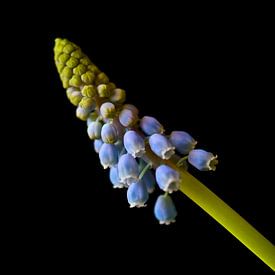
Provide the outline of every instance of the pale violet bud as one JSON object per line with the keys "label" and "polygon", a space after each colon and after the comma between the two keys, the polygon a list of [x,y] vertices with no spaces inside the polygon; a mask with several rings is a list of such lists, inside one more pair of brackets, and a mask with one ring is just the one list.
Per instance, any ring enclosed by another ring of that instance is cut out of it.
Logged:
{"label": "pale violet bud", "polygon": [[100,108],[100,112],[103,118],[107,119],[109,118],[113,118],[115,114],[116,111],[115,106],[113,103],[109,102],[106,102],[102,104]]}
{"label": "pale violet bud", "polygon": [[145,204],[147,201],[149,197],[145,183],[141,180],[140,180],[132,183],[129,187],[127,191],[127,198],[129,205],[130,203],[130,208],[137,207],[143,207],[147,206]]}
{"label": "pale violet bud", "polygon": [[136,124],[137,120],[138,120],[138,116],[136,112],[132,110],[128,109],[122,109],[122,110],[119,115],[119,122],[125,127],[130,127]]}
{"label": "pale violet bud", "polygon": [[177,215],[177,212],[174,204],[170,196],[166,194],[165,195],[161,195],[158,197],[154,207],[154,214],[155,216],[158,220],[160,224],[164,224],[168,225],[173,222],[175,222],[175,219]]}
{"label": "pale violet bud", "polygon": [[98,115],[96,111],[92,112],[91,112],[88,117],[87,120],[87,125],[88,127],[90,123],[96,121],[98,117]]}
{"label": "pale violet bud", "polygon": [[192,150],[193,150],[195,146],[197,143],[193,138],[191,135],[186,132],[182,131],[174,131],[170,134],[170,138],[169,138],[172,144],[173,145],[175,146],[177,151],[182,154],[187,154]]}
{"label": "pale violet bud", "polygon": [[171,193],[178,190],[179,189],[180,179],[180,175],[178,172],[167,165],[160,165],[156,170],[155,174],[156,176],[156,181],[159,187],[166,192]]}
{"label": "pale violet bud", "polygon": [[96,153],[99,153],[100,149],[103,144],[103,141],[101,139],[97,139],[95,140],[94,141],[94,149]]}
{"label": "pale violet bud", "polygon": [[100,139],[101,137],[101,135],[102,123],[98,121],[93,121],[95,122],[92,122],[88,125],[87,132],[90,139]]}
{"label": "pale violet bud", "polygon": [[128,185],[129,185],[133,182],[138,180],[139,172],[138,164],[133,156],[129,154],[125,154],[121,156],[120,157],[118,163],[118,168],[119,176],[122,182]]}
{"label": "pale violet bud", "polygon": [[139,111],[136,106],[135,106],[131,104],[124,104],[123,107],[123,109],[131,110],[133,112],[137,115],[138,115]]}
{"label": "pale violet bud", "polygon": [[99,156],[101,164],[103,167],[105,169],[109,167],[111,167],[117,164],[118,160],[118,153],[117,149],[115,145],[111,144],[104,143],[101,147],[99,152]]}
{"label": "pale violet bud", "polygon": [[124,145],[128,153],[132,155],[134,158],[143,156],[145,152],[145,143],[143,138],[135,131],[130,130],[125,133],[123,141],[124,141]]}
{"label": "pale violet bud", "polygon": [[175,152],[175,148],[168,139],[164,136],[160,134],[153,134],[149,139],[149,144],[152,151],[158,156],[163,159],[169,159]]}
{"label": "pale violet bud", "polygon": [[164,131],[164,129],[162,125],[153,117],[148,116],[144,116],[141,120],[140,122],[140,126],[143,132],[147,135],[152,135],[156,133],[158,133],[162,134]]}
{"label": "pale violet bud", "polygon": [[121,182],[121,181],[118,174],[118,168],[116,164],[115,166],[111,167],[109,172],[109,176],[110,180],[113,185],[113,188],[122,188],[126,186]]}
{"label": "pale violet bud", "polygon": [[218,164],[217,155],[215,156],[211,153],[201,149],[195,149],[191,151],[190,152],[188,156],[188,162],[201,171],[207,171],[211,170],[215,171],[216,169],[216,165]]}
{"label": "pale violet bud", "polygon": [[90,111],[89,109],[85,109],[79,106],[76,109],[76,114],[77,118],[82,119],[80,120],[86,121],[89,115]]}
{"label": "pale violet bud", "polygon": [[101,139],[106,143],[115,143],[118,139],[118,135],[116,127],[111,123],[108,123],[104,124],[101,130]]}

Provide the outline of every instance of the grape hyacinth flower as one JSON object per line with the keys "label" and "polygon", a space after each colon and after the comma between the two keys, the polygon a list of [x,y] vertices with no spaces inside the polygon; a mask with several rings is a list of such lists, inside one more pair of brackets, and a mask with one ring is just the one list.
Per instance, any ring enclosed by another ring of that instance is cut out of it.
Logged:
{"label": "grape hyacinth flower", "polygon": [[168,225],[171,223],[175,222],[175,219],[177,215],[177,212],[174,204],[170,196],[166,194],[164,195],[160,195],[157,199],[156,204],[155,202],[154,213],[156,218],[158,219],[160,224],[164,224]]}
{"label": "grape hyacinth flower", "polygon": [[[174,222],[177,215],[176,209],[172,199],[168,194],[179,190],[191,199],[226,228],[275,271],[274,246],[226,204],[198,180],[189,173],[186,160],[197,169],[203,171],[216,170],[217,156],[204,150],[194,148],[197,143],[193,137],[184,131],[174,131],[168,136],[164,136],[164,128],[154,117],[144,116],[139,121],[139,111],[137,107],[131,104],[125,104],[126,98],[125,90],[118,88],[109,79],[81,50],[78,46],[66,39],[56,38],[54,52],[54,59],[62,84],[71,103],[76,106],[76,116],[80,119],[87,122],[87,131],[90,138],[94,140],[94,148],[104,169],[110,167],[110,180],[114,188],[128,187],[127,194],[127,199],[131,207],[140,207],[145,205],[151,192],[158,191],[156,187],[166,192],[157,198],[154,209],[155,216],[160,224],[169,224]],[[155,173],[151,173],[155,169]]]}
{"label": "grape hyacinth flower", "polygon": [[216,169],[216,164],[218,163],[217,156],[215,156],[211,153],[201,149],[195,149],[191,151],[188,156],[188,162],[198,169],[198,170],[203,171],[213,170],[214,172]]}
{"label": "grape hyacinth flower", "polygon": [[127,191],[127,199],[130,205],[130,208],[135,207],[143,207],[147,206],[145,204],[147,201],[149,197],[147,189],[145,183],[141,180],[140,180],[132,183],[129,187]]}
{"label": "grape hyacinth flower", "polygon": [[154,134],[149,138],[149,142],[151,150],[158,156],[163,159],[169,159],[175,152],[175,148],[168,139],[164,136],[160,134]]}
{"label": "grape hyacinth flower", "polygon": [[141,137],[136,131],[130,130],[131,131],[127,131],[124,136],[124,144],[125,148],[129,154],[131,154],[134,158],[139,157],[140,157],[145,154],[145,145],[144,138]]}

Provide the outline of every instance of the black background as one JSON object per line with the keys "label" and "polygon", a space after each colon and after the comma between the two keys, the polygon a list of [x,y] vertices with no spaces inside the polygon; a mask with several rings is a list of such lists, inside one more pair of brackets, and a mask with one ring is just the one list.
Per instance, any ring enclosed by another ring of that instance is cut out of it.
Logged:
{"label": "black background", "polygon": [[[33,30],[25,45],[31,54],[26,60],[33,73],[33,77],[28,104],[20,120],[24,119],[26,128],[21,133],[32,133],[23,137],[21,145],[32,162],[22,160],[23,171],[30,181],[19,189],[27,195],[24,204],[22,230],[20,236],[33,251],[35,261],[45,266],[55,263],[69,267],[77,262],[90,270],[99,267],[102,273],[110,267],[115,271],[132,270],[144,272],[151,267],[155,270],[193,274],[200,272],[215,271],[219,273],[245,271],[266,274],[270,271],[266,265],[201,209],[181,193],[173,195],[179,213],[176,223],[170,226],[159,226],[153,215],[153,206],[157,194],[152,195],[146,209],[129,209],[125,190],[114,190],[108,180],[108,173],[102,169],[86,132],[86,125],[75,118],[75,107],[68,102],[53,61],[53,47],[55,37],[64,37],[79,45],[95,64],[118,86],[127,91],[127,101],[136,105],[142,115],[154,115],[165,127],[168,133],[173,130],[186,130],[199,142],[198,146],[219,155],[220,162],[215,173],[204,173],[191,169],[192,173],[274,243],[274,230],[272,223],[274,208],[272,197],[272,164],[268,159],[272,151],[273,137],[272,130],[273,103],[270,93],[274,91],[274,77],[270,68],[274,61],[272,56],[270,34],[268,30],[269,22],[264,22],[255,16],[250,19],[235,15],[186,19],[185,14],[138,12],[133,8],[132,12],[116,14],[111,9],[97,16],[93,12],[85,23],[76,17],[74,23],[64,19],[56,28]],[[126,268],[128,262],[132,267]]]}

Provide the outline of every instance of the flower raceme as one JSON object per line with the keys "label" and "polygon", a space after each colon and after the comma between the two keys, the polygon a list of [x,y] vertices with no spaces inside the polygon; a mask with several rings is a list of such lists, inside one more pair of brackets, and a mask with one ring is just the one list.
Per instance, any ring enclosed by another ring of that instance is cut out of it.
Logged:
{"label": "flower raceme", "polygon": [[76,117],[87,122],[87,131],[89,138],[94,141],[94,151],[98,153],[100,162],[104,169],[109,168],[109,178],[114,188],[127,188],[127,199],[130,207],[144,207],[149,198],[149,194],[156,190],[156,186],[165,193],[159,196],[155,204],[154,213],[160,224],[169,224],[175,221],[177,212],[170,194],[178,190],[181,178],[179,173],[174,169],[173,165],[182,166],[187,170],[186,160],[197,169],[203,171],[214,170],[217,163],[217,157],[210,153],[201,149],[194,149],[197,143],[191,135],[183,131],[173,131],[170,135],[164,134],[165,130],[163,126],[156,118],[149,116],[139,117],[139,111],[137,107],[131,104],[124,104],[126,97],[126,91],[115,86],[103,72],[99,70],[81,50],[78,46],[66,39],[55,39],[54,56],[56,66],[69,101],[76,106]]}

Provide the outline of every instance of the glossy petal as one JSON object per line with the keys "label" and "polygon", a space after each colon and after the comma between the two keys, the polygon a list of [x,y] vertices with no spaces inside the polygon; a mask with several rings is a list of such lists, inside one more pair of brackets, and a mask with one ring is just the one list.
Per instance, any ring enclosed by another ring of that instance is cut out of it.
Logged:
{"label": "glossy petal", "polygon": [[211,153],[201,149],[195,149],[190,152],[188,156],[188,162],[201,171],[207,171],[211,170],[215,171],[217,163],[218,163],[217,156],[215,156]]}
{"label": "glossy petal", "polygon": [[118,139],[118,135],[116,127],[111,123],[108,123],[104,124],[101,130],[101,139],[106,143],[115,143]]}
{"label": "glossy petal", "polygon": [[168,195],[160,195],[157,200],[155,204],[154,211],[155,217],[158,219],[160,224],[165,224],[167,225],[173,222],[175,222],[175,219],[177,215],[177,212],[174,204],[170,196]]}
{"label": "glossy petal", "polygon": [[175,146],[177,151],[182,154],[187,154],[192,150],[193,150],[197,142],[195,141],[191,135],[186,132],[182,131],[173,131],[170,136],[170,140],[173,146]]}
{"label": "glossy petal", "polygon": [[103,167],[105,169],[109,167],[111,167],[117,164],[118,160],[118,152],[116,146],[112,144],[108,144],[104,143],[101,147],[99,152],[99,156],[101,164]]}
{"label": "glossy petal", "polygon": [[141,157],[145,152],[145,143],[143,138],[135,131],[134,131],[130,130],[132,131],[127,131],[124,136],[124,145],[128,153],[132,155],[134,158],[139,157]]}
{"label": "glossy petal", "polygon": [[175,152],[174,150],[175,148],[168,139],[164,136],[160,134],[152,134],[154,135],[150,136],[149,141],[150,147],[151,149],[155,154],[163,159],[169,159]]}
{"label": "glossy petal", "polygon": [[113,188],[121,188],[125,187],[125,186],[120,179],[118,173],[118,169],[117,165],[114,166],[110,168],[109,176],[110,180],[113,185]]}
{"label": "glossy petal", "polygon": [[143,132],[147,135],[152,135],[156,133],[158,133],[162,134],[164,131],[164,129],[162,125],[153,117],[148,116],[144,116],[141,120],[140,122],[140,126]]}
{"label": "glossy petal", "polygon": [[134,181],[138,180],[139,173],[138,164],[133,156],[129,154],[125,154],[119,157],[118,167],[119,177],[121,178],[122,182],[128,185],[129,185]]}
{"label": "glossy petal", "polygon": [[103,141],[101,139],[97,139],[95,140],[94,141],[94,149],[96,153],[99,153],[100,149],[103,144]]}
{"label": "glossy petal", "polygon": [[178,190],[179,188],[180,179],[180,175],[177,171],[166,165],[160,165],[156,170],[156,181],[160,188],[166,192],[171,193]]}
{"label": "glossy petal", "polygon": [[145,183],[141,180],[142,181],[136,181],[132,183],[129,187],[127,191],[127,199],[129,203],[131,208],[134,207],[142,207],[146,206],[145,204],[149,197]]}

